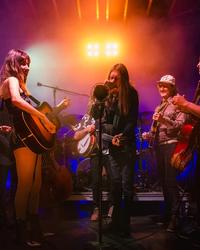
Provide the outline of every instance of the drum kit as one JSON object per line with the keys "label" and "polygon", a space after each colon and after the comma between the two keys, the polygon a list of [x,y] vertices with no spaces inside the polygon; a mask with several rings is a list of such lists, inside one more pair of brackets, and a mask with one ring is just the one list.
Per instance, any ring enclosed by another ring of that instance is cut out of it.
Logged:
{"label": "drum kit", "polygon": [[[82,115],[74,115],[62,116],[61,122],[62,126],[57,133],[56,143],[54,149],[54,160],[59,166],[63,166],[68,169],[68,171],[71,175],[70,181],[70,185],[68,193],[74,191],[74,192],[79,191],[91,191],[91,185],[92,179],[91,173],[90,158],[81,156],[77,152],[77,142],[74,141],[73,136],[74,133],[71,127],[80,122]],[[156,183],[157,179],[155,156],[153,150],[148,148],[147,142],[142,139],[142,133],[149,130],[151,125],[152,117],[153,112],[143,112],[139,114],[138,124],[136,133],[137,151],[137,159],[135,167],[135,184],[134,188],[139,192],[157,191],[158,187]],[[106,190],[106,174],[103,178],[103,185]],[[72,186],[73,181],[73,188]]]}

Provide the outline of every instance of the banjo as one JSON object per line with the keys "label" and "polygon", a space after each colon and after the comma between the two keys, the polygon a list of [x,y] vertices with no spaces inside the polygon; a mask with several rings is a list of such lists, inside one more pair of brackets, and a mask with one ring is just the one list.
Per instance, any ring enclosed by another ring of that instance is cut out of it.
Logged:
{"label": "banjo", "polygon": [[[77,154],[84,157],[88,157],[97,146],[96,140],[96,136],[93,134],[88,132],[84,137],[77,142],[76,151],[77,149]],[[74,132],[75,131],[81,130],[85,128],[89,125],[95,124],[95,121],[87,112],[82,118],[81,122],[77,124],[74,128]]]}
{"label": "banjo", "polygon": [[[77,146],[77,153],[82,156],[87,157],[90,155],[95,148],[98,148],[98,145],[96,137],[94,134],[88,133],[82,139],[78,141]],[[102,133],[102,137],[103,145],[105,148],[105,143],[111,143],[114,136],[110,135],[106,133]],[[125,137],[121,137],[120,140],[122,146],[129,140]],[[110,146],[106,144],[106,148],[108,149],[109,147]]]}
{"label": "banjo", "polygon": [[90,155],[95,147],[97,146],[96,141],[96,137],[92,134],[89,133],[85,135],[82,139],[78,141],[77,146],[77,151],[79,155],[86,157]]}

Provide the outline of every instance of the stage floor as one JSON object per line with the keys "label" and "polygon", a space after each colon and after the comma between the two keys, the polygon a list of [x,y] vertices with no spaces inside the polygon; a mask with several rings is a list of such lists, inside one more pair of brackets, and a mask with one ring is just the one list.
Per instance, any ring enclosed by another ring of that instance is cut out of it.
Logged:
{"label": "stage floor", "polygon": [[[125,250],[129,249],[142,250],[169,250],[182,249],[180,250],[192,249],[194,243],[190,240],[182,240],[174,233],[170,233],[166,232],[165,228],[156,224],[155,222],[162,204],[162,202],[136,202],[134,214],[132,218],[131,229],[132,229],[131,238],[123,238],[110,234],[102,234],[102,245],[105,247],[96,247],[99,243],[99,236],[98,223],[89,221],[92,209],[92,205],[90,201],[83,201],[68,201],[52,206],[40,209],[40,213],[42,226],[44,232],[55,232],[54,236],[45,239],[44,245],[38,249],[72,250],[107,249],[114,249]],[[0,246],[2,250],[13,249],[13,250],[24,249],[15,244],[15,238],[14,229],[10,229],[2,228],[0,236]],[[103,224],[107,223],[107,219],[103,218]],[[106,208],[106,204],[102,207]]]}

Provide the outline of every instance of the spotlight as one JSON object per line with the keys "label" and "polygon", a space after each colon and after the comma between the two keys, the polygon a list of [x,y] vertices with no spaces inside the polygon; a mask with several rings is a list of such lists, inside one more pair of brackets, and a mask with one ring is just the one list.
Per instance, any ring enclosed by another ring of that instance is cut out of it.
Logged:
{"label": "spotlight", "polygon": [[91,43],[87,45],[87,55],[91,57],[95,57],[99,56],[99,44],[97,43]]}
{"label": "spotlight", "polygon": [[117,56],[118,54],[118,44],[116,43],[106,43],[105,48],[105,55],[108,56]]}

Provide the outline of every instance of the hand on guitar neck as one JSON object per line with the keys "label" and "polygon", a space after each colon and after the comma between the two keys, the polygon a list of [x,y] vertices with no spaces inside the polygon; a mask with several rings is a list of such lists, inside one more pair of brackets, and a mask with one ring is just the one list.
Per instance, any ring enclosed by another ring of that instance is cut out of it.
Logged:
{"label": "hand on guitar neck", "polygon": [[152,120],[153,118],[154,123],[160,122],[158,123],[164,123],[165,121],[164,117],[163,119],[163,114],[159,112],[155,112],[153,115]]}
{"label": "hand on guitar neck", "polygon": [[[41,120],[41,121],[45,127],[48,131],[49,133],[54,134],[56,133],[56,129],[57,129],[55,125],[51,120],[50,122],[51,118],[53,121],[52,117],[66,108],[70,105],[70,100],[66,98],[64,98],[54,109],[53,107],[53,112],[47,116],[45,115]],[[49,117],[50,119],[50,120],[48,119]]]}
{"label": "hand on guitar neck", "polygon": [[53,109],[56,109],[57,113],[60,111],[61,111],[66,108],[70,106],[70,99],[65,98]]}

